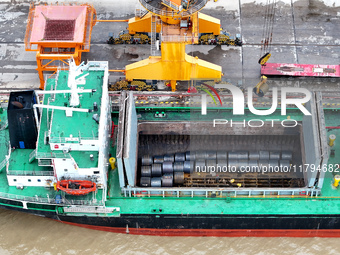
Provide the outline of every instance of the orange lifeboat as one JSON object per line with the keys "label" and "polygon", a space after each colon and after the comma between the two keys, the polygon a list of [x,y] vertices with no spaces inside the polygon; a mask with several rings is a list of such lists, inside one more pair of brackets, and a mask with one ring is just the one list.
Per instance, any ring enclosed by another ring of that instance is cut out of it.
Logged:
{"label": "orange lifeboat", "polygon": [[78,196],[85,195],[91,192],[96,191],[96,183],[86,180],[62,180],[57,182],[57,190],[61,190],[70,195],[74,195]]}

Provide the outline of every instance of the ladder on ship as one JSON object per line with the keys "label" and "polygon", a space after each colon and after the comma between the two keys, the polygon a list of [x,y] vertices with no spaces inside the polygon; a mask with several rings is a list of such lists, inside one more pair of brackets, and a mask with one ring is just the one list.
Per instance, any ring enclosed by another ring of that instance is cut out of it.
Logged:
{"label": "ladder on ship", "polygon": [[37,149],[36,149],[32,151],[29,156],[29,163],[32,163],[36,158],[37,153]]}
{"label": "ladder on ship", "polygon": [[156,55],[157,49],[156,43],[157,39],[157,17],[154,15],[152,15],[151,20],[151,55],[154,56]]}
{"label": "ladder on ship", "polygon": [[4,160],[0,163],[0,172],[4,169],[9,161],[9,156],[6,156]]}

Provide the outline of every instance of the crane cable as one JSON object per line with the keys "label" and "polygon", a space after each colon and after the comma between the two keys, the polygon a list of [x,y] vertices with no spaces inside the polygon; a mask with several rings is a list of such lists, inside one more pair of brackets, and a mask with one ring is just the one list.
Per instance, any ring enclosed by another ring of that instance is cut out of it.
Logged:
{"label": "crane cable", "polygon": [[276,4],[276,0],[267,0],[264,23],[262,35],[261,48],[261,56],[259,60],[259,64],[263,65],[267,62],[271,55],[270,53],[272,42],[273,33],[275,18]]}

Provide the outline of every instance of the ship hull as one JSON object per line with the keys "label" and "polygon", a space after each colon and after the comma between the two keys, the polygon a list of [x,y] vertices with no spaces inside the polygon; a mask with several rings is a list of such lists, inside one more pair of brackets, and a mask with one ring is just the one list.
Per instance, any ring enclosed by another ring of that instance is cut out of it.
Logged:
{"label": "ship hull", "polygon": [[130,214],[117,217],[88,217],[58,216],[59,220],[65,223],[91,229],[119,233],[142,235],[181,236],[221,236],[238,237],[243,236],[274,237],[340,237],[340,215],[168,215],[140,214],[136,215]]}
{"label": "ship hull", "polygon": [[176,236],[214,236],[237,237],[245,236],[250,237],[340,237],[340,215],[333,214],[329,215],[261,215],[257,214],[251,215],[218,215],[198,214],[194,215],[138,214],[122,214],[118,217],[88,216],[67,216],[58,214],[56,211],[33,210],[1,204],[0,208],[18,211],[52,219],[63,223],[95,230],[119,233],[141,235]]}

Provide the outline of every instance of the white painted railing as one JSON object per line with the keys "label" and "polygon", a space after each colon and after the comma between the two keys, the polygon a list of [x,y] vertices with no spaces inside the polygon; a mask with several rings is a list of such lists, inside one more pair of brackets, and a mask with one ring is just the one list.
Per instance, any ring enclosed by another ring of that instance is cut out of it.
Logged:
{"label": "white painted railing", "polygon": [[54,172],[52,171],[25,171],[13,170],[9,170],[7,173],[7,175],[18,176],[54,176]]}
{"label": "white painted railing", "polygon": [[205,198],[214,197],[224,198],[229,197],[288,197],[302,197],[300,196],[318,197],[322,191],[320,189],[308,188],[284,188],[280,189],[270,188],[265,189],[257,188],[218,188],[214,189],[210,188],[198,188],[194,189],[190,188],[142,188],[136,187],[134,188],[123,188],[122,190],[123,196],[128,197],[137,197],[141,196],[146,197],[160,196],[163,197],[207,197]]}
{"label": "white painted railing", "polygon": [[0,163],[0,173],[3,169],[4,167],[5,169],[7,162],[8,164],[9,158],[7,155],[4,160]]}
{"label": "white painted railing", "polygon": [[63,198],[59,199],[51,198],[47,195],[46,198],[44,197],[35,196],[33,197],[18,195],[0,192],[0,198],[24,202],[28,202],[44,204],[65,205],[95,205],[100,206],[98,205],[103,205],[105,204],[101,201],[97,200],[72,200]]}
{"label": "white painted railing", "polygon": [[6,120],[3,124],[2,126],[1,124],[0,131],[1,131],[7,128],[8,126],[8,120]]}

